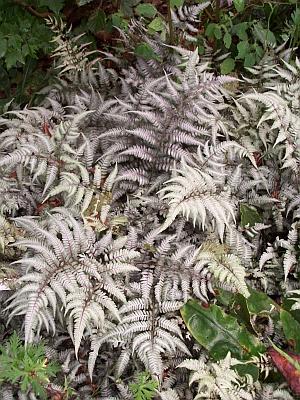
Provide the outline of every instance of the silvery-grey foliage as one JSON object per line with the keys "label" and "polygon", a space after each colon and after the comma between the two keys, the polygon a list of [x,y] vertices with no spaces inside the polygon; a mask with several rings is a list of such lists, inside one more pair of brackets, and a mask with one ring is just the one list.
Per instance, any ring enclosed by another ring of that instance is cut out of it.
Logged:
{"label": "silvery-grey foliage", "polygon": [[[84,370],[100,387],[99,399],[131,399],[126,378],[146,369],[158,380],[161,399],[195,399],[204,394],[217,398],[258,399],[263,398],[290,399],[288,392],[271,384],[258,385],[241,380],[231,366],[230,355],[222,363],[203,363],[203,350],[194,346],[181,320],[179,309],[190,297],[206,303],[212,300],[218,287],[249,296],[248,284],[272,294],[298,293],[300,192],[299,188],[300,136],[300,62],[287,59],[290,53],[282,49],[263,59],[262,64],[249,70],[249,76],[239,80],[229,76],[217,76],[211,71],[208,59],[199,57],[198,52],[165,45],[157,36],[149,37],[142,24],[133,22],[124,38],[129,47],[142,40],[151,46],[158,57],[154,60],[137,59],[131,67],[111,54],[104,54],[104,60],[88,65],[86,51],[65,40],[58,29],[56,56],[63,58],[68,45],[78,56],[78,62],[64,58],[58,83],[45,91],[48,96],[41,107],[10,112],[0,118],[0,262],[8,254],[18,278],[8,290],[12,294],[6,310],[10,317],[24,316],[25,342],[52,335],[60,342],[67,335],[75,345],[64,353],[52,344],[48,350],[50,358],[57,358],[70,378],[81,387],[82,398],[90,398],[90,389],[79,368],[83,352],[86,357]],[[203,3],[196,9],[179,9],[173,20],[180,31],[185,23],[190,31]],[[241,211],[244,206],[256,211],[260,219],[244,225]],[[198,387],[188,387],[188,374],[185,368],[176,368],[179,364],[194,371]],[[276,336],[276,329],[270,325],[264,337]],[[9,399],[10,387],[1,391]],[[222,377],[225,367],[230,376]],[[228,397],[219,395],[224,388]],[[300,303],[295,299],[295,310]],[[194,361],[183,361],[191,356]]]}

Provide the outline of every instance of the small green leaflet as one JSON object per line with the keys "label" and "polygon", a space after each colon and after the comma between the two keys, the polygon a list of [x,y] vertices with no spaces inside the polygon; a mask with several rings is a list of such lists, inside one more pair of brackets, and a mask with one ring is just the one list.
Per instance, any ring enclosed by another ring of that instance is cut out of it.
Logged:
{"label": "small green leaflet", "polygon": [[227,32],[226,32],[223,39],[224,44],[227,49],[229,49],[231,45],[232,41],[232,39],[231,35]]}
{"label": "small green leaflet", "polygon": [[246,39],[245,41],[241,41],[237,44],[238,54],[236,58],[237,59],[244,59],[246,56],[249,50],[249,43]]}
{"label": "small green leaflet", "polygon": [[244,63],[244,67],[251,67],[255,65],[256,61],[256,57],[255,53],[251,53],[253,52],[246,54],[245,56]]}
{"label": "small green leaflet", "polygon": [[235,7],[238,12],[243,12],[245,5],[245,0],[233,0],[233,3]]}
{"label": "small green leaflet", "polygon": [[123,15],[131,17],[133,16],[133,7],[140,3],[140,0],[121,0],[119,10],[120,11],[124,14]]}
{"label": "small green leaflet", "polygon": [[162,18],[160,17],[156,17],[148,26],[148,28],[153,30],[157,32],[161,32],[161,31],[165,30],[165,24]]}
{"label": "small green leaflet", "polygon": [[147,372],[141,372],[137,377],[136,382],[132,383],[129,384],[129,389],[133,395],[134,399],[135,400],[150,400],[154,398],[156,394],[156,390],[158,387],[158,383],[157,381],[152,379],[150,374]]}
{"label": "small green leaflet", "polygon": [[[64,0],[57,0],[53,1],[45,0],[38,0],[38,7],[46,7],[50,10],[54,12],[55,14],[59,13],[62,9],[64,5]],[[82,0],[78,2],[80,3],[84,1]],[[87,0],[86,3],[88,2]],[[82,4],[77,4],[80,5]]]}
{"label": "small green leaflet", "polygon": [[95,33],[99,31],[104,29],[105,27],[106,20],[106,16],[103,10],[98,10],[98,11],[90,16],[87,22],[87,26],[89,30],[93,33]]}
{"label": "small green leaflet", "polygon": [[184,0],[170,0],[170,7],[174,9],[175,7],[179,8],[179,7],[183,6]]}
{"label": "small green leaflet", "polygon": [[244,203],[240,203],[241,222],[241,226],[244,227],[248,225],[250,227],[254,226],[257,223],[261,223],[262,219],[255,207],[249,205]]}
{"label": "small green leaflet", "polygon": [[247,29],[249,28],[249,23],[247,22],[243,22],[232,26],[232,32],[238,36],[240,40],[244,41],[248,39]]}
{"label": "small green leaflet", "polygon": [[215,23],[210,23],[207,27],[205,33],[207,37],[211,38],[215,37],[217,39],[221,39],[222,37],[222,33],[221,29],[219,25]]}
{"label": "small green leaflet", "polygon": [[154,51],[147,43],[143,42],[142,42],[135,47],[135,54],[139,57],[141,57],[147,60],[154,59],[159,61],[160,59],[159,57]]}
{"label": "small green leaflet", "polygon": [[220,65],[221,74],[228,74],[233,71],[235,67],[235,63],[234,59],[230,58],[228,58],[224,60]]}
{"label": "small green leaflet", "polygon": [[157,9],[153,5],[149,3],[144,3],[146,4],[139,4],[135,9],[136,13],[140,16],[142,16],[148,18],[153,18],[157,13]]}
{"label": "small green leaflet", "polygon": [[255,24],[253,30],[254,36],[264,45],[276,45],[276,38],[272,31],[268,30],[270,29],[265,29],[260,22],[259,22]]}

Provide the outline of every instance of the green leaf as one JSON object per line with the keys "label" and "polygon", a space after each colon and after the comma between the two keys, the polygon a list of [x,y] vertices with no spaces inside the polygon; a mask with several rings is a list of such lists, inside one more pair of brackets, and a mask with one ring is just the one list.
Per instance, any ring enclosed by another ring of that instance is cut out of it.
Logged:
{"label": "green leaf", "polygon": [[[283,300],[282,304],[282,308],[289,312],[293,317],[295,319],[300,323],[300,311],[299,309],[291,310],[292,307],[294,303],[294,300],[293,300],[288,297],[284,297]],[[298,295],[294,294],[293,295],[294,298],[299,297]]]}
{"label": "green leaf", "polygon": [[18,62],[24,63],[21,52],[13,51],[9,51],[5,56],[5,60],[6,66],[8,70],[16,65],[17,61]]}
{"label": "green leaf", "polygon": [[256,315],[261,314],[267,314],[278,313],[279,305],[275,302],[266,294],[264,292],[255,290],[251,288],[249,288],[250,295],[246,300],[249,312]]}
{"label": "green leaf", "polygon": [[129,384],[129,389],[132,393],[134,397],[134,400],[150,400],[154,398],[156,394],[156,390],[158,387],[158,383],[157,381],[152,379],[150,374],[146,372],[141,372],[137,377],[136,382],[132,383]]}
{"label": "green leaf", "polygon": [[111,17],[112,25],[119,28],[123,30],[126,30],[128,26],[128,21],[126,20],[121,12],[119,12],[111,15]]}
{"label": "green leaf", "polygon": [[0,58],[5,56],[7,49],[7,39],[3,38],[0,38]]}
{"label": "green leaf", "polygon": [[243,11],[245,7],[245,0],[233,0],[233,3],[235,7],[238,12],[243,12]]}
{"label": "green leaf", "polygon": [[299,353],[300,351],[300,323],[288,312],[284,310],[280,310],[280,320],[283,328],[284,334],[286,338],[289,342],[289,344],[293,346],[295,351]]}
{"label": "green leaf", "polygon": [[140,3],[140,0],[121,0],[120,6],[120,10],[123,14],[123,15],[131,17],[133,16],[133,7]]}
{"label": "green leaf", "polygon": [[57,14],[58,13],[61,11],[64,5],[64,0],[38,0],[38,7],[46,7],[50,10]]}
{"label": "green leaf", "polygon": [[227,314],[218,305],[210,305],[205,307],[193,300],[189,300],[181,309],[181,315],[189,331],[196,340],[199,343],[208,350],[209,354],[216,360],[224,359],[229,350],[232,356],[240,360],[246,360],[251,358],[251,356],[256,355],[265,351],[264,347],[255,336],[250,333],[243,325],[239,325],[236,318]]}
{"label": "green leaf", "polygon": [[222,37],[222,32],[220,27],[216,24],[215,28],[214,29],[214,35],[216,39],[221,39]]}
{"label": "green leaf", "polygon": [[96,33],[97,32],[105,29],[106,21],[106,16],[103,10],[98,10],[98,11],[90,16],[87,22],[87,27],[92,33]]}
{"label": "green leaf", "polygon": [[231,45],[232,41],[232,39],[231,35],[227,32],[226,32],[223,38],[223,41],[226,48],[229,49]]}
{"label": "green leaf", "polygon": [[245,41],[248,39],[248,35],[247,32],[246,32],[249,26],[249,24],[248,22],[245,22],[237,24],[232,27],[232,32],[238,36],[240,40]]}
{"label": "green leaf", "polygon": [[253,30],[254,37],[256,37],[264,46],[269,45],[276,45],[276,40],[275,36],[272,31],[268,30],[270,29],[265,29],[260,22],[259,22],[254,25]]}
{"label": "green leaf", "polygon": [[222,33],[221,29],[219,25],[215,23],[210,23],[206,28],[206,29],[205,33],[207,37],[211,38],[215,37],[217,39],[221,39],[222,37]]}
{"label": "green leaf", "polygon": [[153,5],[149,3],[144,3],[146,4],[139,4],[135,9],[136,13],[141,16],[148,18],[153,18],[157,13],[157,9]]}
{"label": "green leaf", "polygon": [[255,53],[249,52],[251,53],[246,54],[244,61],[244,67],[251,67],[255,65],[256,61],[256,57]]}
{"label": "green leaf", "polygon": [[221,74],[227,74],[233,71],[235,67],[235,62],[232,58],[228,58],[224,60],[220,65]]}
{"label": "green leaf", "polygon": [[179,7],[183,6],[184,2],[184,0],[170,0],[170,7],[174,9],[175,7],[179,8]]}
{"label": "green leaf", "polygon": [[164,30],[165,30],[165,25],[164,20],[160,17],[156,17],[148,26],[148,28],[156,32],[160,32]]}
{"label": "green leaf", "polygon": [[268,315],[275,319],[279,319],[279,312],[280,306],[269,297],[268,295],[261,291],[256,290],[252,288],[248,287],[250,294],[249,298],[245,298],[239,294],[234,295],[234,299],[232,302],[235,308],[237,314],[241,304],[246,304],[248,312],[250,316],[257,315]]}
{"label": "green leaf", "polygon": [[208,24],[205,31],[205,35],[210,38],[213,38],[214,37],[214,33],[215,27],[218,25],[214,23],[209,23],[211,24]]}
{"label": "green leaf", "polygon": [[0,382],[4,381],[15,384],[24,392],[31,390],[41,399],[46,398],[45,384],[49,383],[49,377],[54,376],[60,369],[58,365],[52,362],[47,363],[44,347],[42,343],[36,344],[30,344],[25,348],[21,341],[15,332],[4,345],[0,345]]}
{"label": "green leaf", "polygon": [[146,59],[146,60],[155,59],[159,61],[160,61],[160,58],[148,44],[144,42],[142,42],[136,46],[134,51],[137,56]]}
{"label": "green leaf", "polygon": [[[276,303],[268,296],[263,292],[255,290],[249,287],[250,296],[246,298],[239,294],[235,294],[233,300],[229,306],[230,314],[236,316],[239,322],[244,323],[247,329],[256,334],[260,332],[261,326],[265,320],[270,317],[276,324],[279,319],[279,314],[280,306]],[[257,316],[261,317],[260,320],[252,317]],[[256,321],[260,321],[257,325]]]}
{"label": "green leaf", "polygon": [[263,57],[264,53],[264,51],[262,47],[257,44],[256,43],[253,47],[255,48],[256,57],[258,61]]}
{"label": "green leaf", "polygon": [[248,41],[241,41],[237,44],[238,54],[236,58],[237,59],[244,59],[246,57],[247,53],[249,50],[249,45]]}
{"label": "green leaf", "polygon": [[256,223],[260,223],[262,222],[262,218],[259,214],[254,206],[249,205],[245,203],[241,203],[240,206],[241,222],[241,226],[244,227],[248,225],[250,227],[254,226]]}

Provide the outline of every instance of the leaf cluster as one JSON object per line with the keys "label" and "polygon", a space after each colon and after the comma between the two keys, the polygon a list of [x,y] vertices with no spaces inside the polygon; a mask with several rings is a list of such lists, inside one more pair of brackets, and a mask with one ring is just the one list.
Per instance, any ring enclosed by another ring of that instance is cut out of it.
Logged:
{"label": "leaf cluster", "polygon": [[48,361],[45,355],[45,349],[41,342],[37,344],[30,344],[25,348],[15,331],[6,343],[0,346],[0,383],[11,383],[20,387],[21,391],[27,393],[31,390],[38,396],[41,398],[46,398],[46,387],[49,381],[49,379],[56,375],[60,368],[56,363]]}

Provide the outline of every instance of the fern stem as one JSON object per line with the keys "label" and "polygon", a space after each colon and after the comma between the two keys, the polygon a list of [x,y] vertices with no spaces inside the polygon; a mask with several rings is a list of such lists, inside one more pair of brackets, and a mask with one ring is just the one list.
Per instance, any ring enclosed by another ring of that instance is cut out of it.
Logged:
{"label": "fern stem", "polygon": [[220,11],[220,0],[216,0],[215,14],[216,14],[217,21],[219,21]]}
{"label": "fern stem", "polygon": [[169,42],[172,46],[174,43],[174,32],[172,20],[171,11],[171,0],[168,0],[168,16],[169,34]]}

